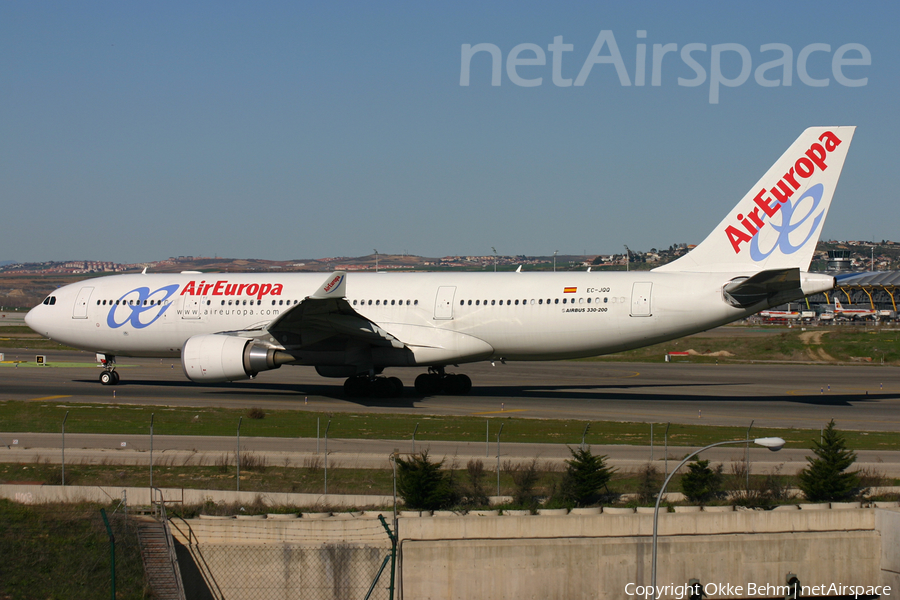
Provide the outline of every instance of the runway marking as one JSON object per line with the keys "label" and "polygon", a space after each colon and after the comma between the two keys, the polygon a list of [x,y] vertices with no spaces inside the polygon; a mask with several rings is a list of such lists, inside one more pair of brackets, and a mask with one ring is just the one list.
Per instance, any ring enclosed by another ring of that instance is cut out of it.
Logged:
{"label": "runway marking", "polygon": [[502,414],[508,413],[521,412],[527,412],[529,409],[508,409],[510,410],[491,411],[471,413],[469,414],[476,415]]}
{"label": "runway marking", "polygon": [[73,397],[70,395],[53,395],[55,396],[50,396],[30,399],[29,402],[47,401]]}

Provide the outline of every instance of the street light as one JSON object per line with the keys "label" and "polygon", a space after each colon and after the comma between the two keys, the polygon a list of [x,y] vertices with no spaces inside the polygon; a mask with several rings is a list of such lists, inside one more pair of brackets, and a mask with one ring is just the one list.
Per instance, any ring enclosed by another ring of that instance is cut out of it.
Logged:
{"label": "street light", "polygon": [[[731,444],[745,444],[747,440],[732,440],[714,443],[699,449],[690,454],[681,461],[666,478],[658,494],[655,505],[653,526],[652,549],[651,582],[653,593],[653,600],[658,600],[656,583],[657,559],[658,515],[660,502],[662,497],[669,482],[676,472],[693,457],[706,450],[714,447]],[[767,438],[759,438],[753,441],[753,443],[767,448],[772,451],[778,451],[786,444],[784,439],[777,437],[771,437]]]}

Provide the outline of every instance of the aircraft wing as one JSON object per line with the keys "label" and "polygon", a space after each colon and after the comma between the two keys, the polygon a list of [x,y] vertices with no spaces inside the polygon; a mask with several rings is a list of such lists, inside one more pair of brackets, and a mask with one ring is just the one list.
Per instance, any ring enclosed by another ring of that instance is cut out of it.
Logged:
{"label": "aircraft wing", "polygon": [[346,286],[346,272],[337,271],[330,276],[316,292],[282,314],[268,325],[267,330],[268,335],[274,338],[287,349],[298,349],[307,348],[334,338],[361,341],[371,345],[398,348],[405,348],[405,344],[383,329],[354,310],[344,297]]}

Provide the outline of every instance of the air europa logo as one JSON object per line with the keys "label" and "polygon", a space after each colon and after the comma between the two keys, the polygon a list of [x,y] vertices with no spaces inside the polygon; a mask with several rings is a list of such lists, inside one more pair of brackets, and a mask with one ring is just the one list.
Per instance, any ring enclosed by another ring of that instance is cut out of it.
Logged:
{"label": "air europa logo", "polygon": [[329,293],[338,287],[343,279],[343,275],[338,275],[334,279],[324,286],[324,292]]}
{"label": "air europa logo", "polygon": [[[781,178],[774,187],[761,189],[754,199],[755,206],[745,217],[742,213],[737,214],[738,225],[728,225],[724,231],[736,254],[740,252],[742,243],[754,241],[751,254],[758,254],[758,233],[766,224],[765,218],[771,219],[781,210],[782,226],[772,226],[780,232],[779,240],[797,227],[799,223],[791,224],[791,213],[802,198],[811,197],[815,203],[813,209],[818,206],[824,186],[817,184],[805,192],[793,205],[788,201],[801,186],[801,180],[810,179],[818,169],[823,171],[827,169],[826,159],[828,154],[834,151],[842,142],[833,132],[828,131],[819,136],[819,142],[813,143],[810,147]],[[791,247],[789,254],[799,250],[799,246],[793,247],[789,242],[783,251]],[[821,213],[814,222],[813,229],[821,221]],[[754,256],[754,260],[761,260]]]}
{"label": "air europa logo", "polygon": [[140,287],[126,293],[111,307],[107,317],[107,324],[112,330],[121,327],[129,323],[136,329],[141,329],[150,325],[161,317],[166,311],[170,305],[169,298],[178,290],[178,284],[173,284],[151,291],[149,287]]}
{"label": "air europa logo", "polygon": [[255,296],[257,300],[261,300],[263,296],[270,295],[278,296],[282,294],[283,285],[278,283],[274,284],[265,283],[261,284],[256,283],[244,284],[230,283],[226,280],[219,280],[213,283],[208,283],[204,280],[198,283],[192,280],[185,286],[180,295],[201,296]]}

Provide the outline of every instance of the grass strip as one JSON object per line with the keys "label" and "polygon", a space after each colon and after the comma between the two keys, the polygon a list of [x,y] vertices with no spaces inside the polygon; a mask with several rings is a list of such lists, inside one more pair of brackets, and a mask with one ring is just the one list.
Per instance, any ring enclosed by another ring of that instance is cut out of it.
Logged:
{"label": "grass strip", "polygon": [[[487,432],[489,442],[495,442],[498,429],[503,423],[502,442],[541,443],[579,445],[587,420],[537,419],[498,415],[473,417],[457,416],[426,416],[401,414],[345,413],[328,414],[314,411],[210,408],[51,402],[0,401],[0,431],[13,432],[55,433],[61,431],[62,418],[69,411],[65,432],[128,435],[149,435],[150,415],[154,415],[154,434],[160,435],[235,436],[239,419],[243,417],[241,436],[251,437],[315,438],[318,430],[323,433],[330,418],[329,438],[409,440],[417,424],[416,441],[444,441],[485,442]],[[584,442],[595,445],[651,445],[650,424],[645,422],[592,421]],[[718,441],[745,439],[746,427],[731,427],[673,424],[669,427],[668,446],[704,446]],[[843,431],[851,450],[900,450],[900,433],[875,431]],[[784,438],[789,448],[810,448],[812,439],[819,440],[819,429],[759,428],[752,429],[752,438],[776,436]],[[653,445],[663,448],[665,424],[658,423],[654,426]]]}

